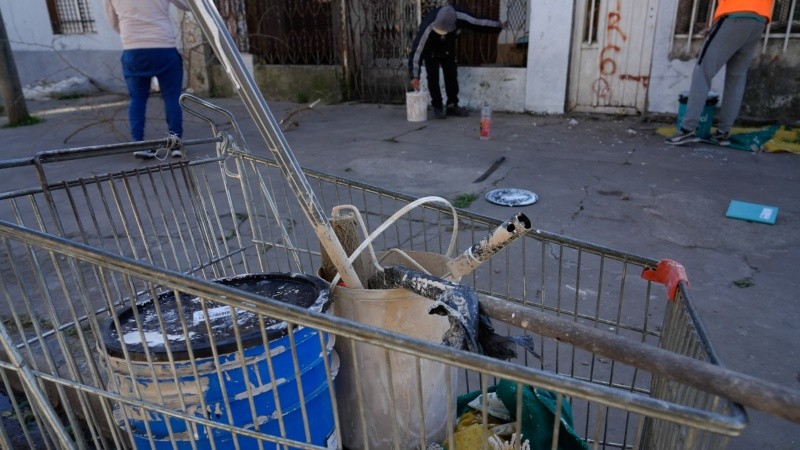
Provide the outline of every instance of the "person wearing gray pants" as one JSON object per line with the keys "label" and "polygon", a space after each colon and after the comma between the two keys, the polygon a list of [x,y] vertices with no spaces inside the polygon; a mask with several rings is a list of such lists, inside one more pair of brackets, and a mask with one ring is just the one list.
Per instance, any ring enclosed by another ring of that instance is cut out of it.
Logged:
{"label": "person wearing gray pants", "polygon": [[726,66],[724,90],[719,110],[717,131],[710,138],[719,145],[730,145],[730,131],[739,113],[746,84],[747,73],[766,25],[771,20],[773,0],[720,0],[715,15],[715,21],[710,30],[700,54],[693,73],[686,109],[678,131],[671,137],[666,139],[666,144],[679,145],[701,141],[696,131],[710,88],[711,80],[723,66]]}

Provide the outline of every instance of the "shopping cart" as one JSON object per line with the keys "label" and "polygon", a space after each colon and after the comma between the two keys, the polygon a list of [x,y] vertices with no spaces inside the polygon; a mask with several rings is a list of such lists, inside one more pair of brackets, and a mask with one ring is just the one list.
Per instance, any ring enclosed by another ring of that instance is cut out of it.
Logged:
{"label": "shopping cart", "polygon": [[[550,318],[583,327],[605,336],[714,364],[716,360],[682,282],[677,284],[674,300],[666,300],[663,287],[641,278],[642,271],[656,270],[660,262],[537,230],[531,230],[459,281],[482,295],[499,334],[533,336],[535,354],[519,351],[516,360],[504,361],[335,315],[336,308],[291,304],[227,282],[252,276],[279,277],[291,273],[299,280],[315,279],[321,264],[321,247],[277,161],[249,152],[230,113],[194,97],[183,97],[183,106],[209,123],[210,137],[192,141],[150,141],[148,145],[214,148],[212,157],[159,164],[101,175],[78,175],[86,160],[129,151],[141,142],[42,152],[29,160],[0,161],[1,169],[30,170],[40,181],[0,195],[0,227],[3,301],[1,387],[11,403],[0,427],[0,441],[8,448],[126,448],[274,448],[284,443],[294,448],[334,448],[354,442],[373,448],[423,448],[435,443],[455,446],[459,396],[479,392],[487,395],[502,386],[518,387],[517,429],[523,428],[523,385],[532,387],[552,400],[552,412],[540,426],[554,446],[571,433],[579,444],[595,448],[721,448],[747,424],[743,409],[729,400],[661,375],[663,368],[647,369],[598,352],[523,326]],[[455,220],[451,208],[313,171],[303,171],[325,210],[348,204],[361,213],[366,229],[385,228],[373,243],[376,250],[400,249],[409,254],[448,255],[453,247],[464,250],[503,222],[459,210]],[[65,163],[76,166],[75,178],[52,180],[47,174]],[[378,373],[359,355],[368,351],[390,370]],[[222,335],[213,330],[218,319],[230,325]],[[208,335],[202,345],[189,344],[197,333]],[[329,285],[310,282],[322,297]],[[377,425],[384,441],[369,442]]]}
{"label": "shopping cart", "polygon": [[[432,300],[400,289],[355,289],[359,279],[333,232],[324,212],[344,208],[372,246],[361,250],[368,263],[405,266],[444,280],[455,249],[467,249],[506,222],[453,209],[441,199],[418,199],[299,167],[234,51],[208,0],[192,0],[190,4],[227,71],[235,76],[242,97],[275,158],[251,152],[232,114],[194,96],[182,96],[183,109],[209,124],[208,138],[182,141],[173,139],[47,151],[33,157],[0,162],[0,170],[29,170],[37,183],[0,194],[0,269],[2,273],[0,388],[9,398],[0,425],[0,441],[6,448],[399,448],[722,448],[747,425],[744,410],[737,402],[752,399],[759,385],[720,368],[686,290],[679,265],[625,253],[533,229],[452,282],[479,294],[482,311],[493,319],[495,333],[530,344],[507,361],[442,343],[454,327],[450,319],[428,313]],[[86,160],[155,147],[201,148],[214,156],[107,173],[80,175]],[[760,400],[777,402],[782,416],[797,420],[791,392],[788,409],[775,395]],[[347,283],[341,287],[321,269],[327,257]],[[495,417],[507,416],[498,430]]]}

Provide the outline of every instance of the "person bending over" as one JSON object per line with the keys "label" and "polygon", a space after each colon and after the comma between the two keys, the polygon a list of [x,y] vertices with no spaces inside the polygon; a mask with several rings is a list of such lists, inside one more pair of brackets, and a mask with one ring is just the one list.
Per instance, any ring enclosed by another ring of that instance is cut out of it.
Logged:
{"label": "person bending over", "polygon": [[[420,71],[423,64],[426,70],[428,84],[434,116],[441,119],[449,115],[465,117],[470,114],[467,110],[459,106],[456,50],[457,38],[463,28],[471,29],[482,32],[499,33],[505,26],[497,20],[476,18],[464,10],[449,5],[434,9],[428,13],[422,21],[414,40],[409,57],[408,66],[412,87],[418,92],[420,88]],[[446,108],[441,93],[439,73],[440,67],[442,71],[447,99]]]}

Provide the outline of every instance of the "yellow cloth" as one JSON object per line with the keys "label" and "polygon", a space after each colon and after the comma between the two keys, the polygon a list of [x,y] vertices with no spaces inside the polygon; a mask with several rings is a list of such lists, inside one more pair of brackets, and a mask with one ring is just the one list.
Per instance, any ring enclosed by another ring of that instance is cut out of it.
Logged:
{"label": "yellow cloth", "polygon": [[776,133],[773,139],[764,144],[763,149],[768,152],[788,152],[796,154],[800,154],[800,129],[788,129],[785,127],[781,127]]}
{"label": "yellow cloth", "polygon": [[[461,416],[455,428],[454,436],[455,450],[479,450],[483,449],[484,439],[484,433],[483,420],[479,412],[472,411],[468,411]],[[513,435],[515,432],[513,424],[503,425],[501,421],[489,415],[488,428],[486,435],[486,439],[491,439],[491,437],[506,437],[506,435]],[[447,447],[447,442],[444,442],[444,446]],[[489,449],[493,448],[490,444]]]}

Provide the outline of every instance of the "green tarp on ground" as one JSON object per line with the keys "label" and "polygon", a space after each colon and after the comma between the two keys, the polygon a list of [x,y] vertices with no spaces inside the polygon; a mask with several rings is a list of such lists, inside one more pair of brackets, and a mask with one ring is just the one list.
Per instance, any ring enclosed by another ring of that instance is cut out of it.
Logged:
{"label": "green tarp on ground", "polygon": [[[739,150],[756,152],[761,151],[774,153],[785,152],[800,154],[800,129],[787,127],[778,125],[767,126],[769,127],[757,128],[748,128],[734,127],[731,133],[731,144],[728,148]],[[675,127],[664,127],[656,129],[658,134],[667,137],[672,136],[675,131]]]}

